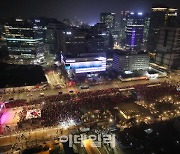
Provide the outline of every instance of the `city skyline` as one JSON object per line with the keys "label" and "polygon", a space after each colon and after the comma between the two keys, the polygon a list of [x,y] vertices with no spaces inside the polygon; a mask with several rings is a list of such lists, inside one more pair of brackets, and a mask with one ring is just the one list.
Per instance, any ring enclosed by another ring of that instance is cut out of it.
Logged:
{"label": "city skyline", "polygon": [[[4,4],[0,6],[0,17],[20,17],[24,18],[35,17],[49,17],[61,19],[66,18],[70,18],[68,19],[73,20],[75,17],[81,21],[92,25],[100,21],[100,13],[103,12],[113,12],[119,14],[120,14],[121,10],[126,10],[144,12],[150,12],[150,10],[152,6],[152,4],[157,3],[162,3],[168,6],[173,7],[180,8],[180,2],[179,4],[177,0],[172,1],[164,0],[149,0],[145,2],[142,0],[137,0],[133,2],[129,1],[127,4],[127,0],[111,0],[113,1],[105,0],[94,0],[90,1],[86,0],[79,0],[75,3],[74,4],[72,0],[61,1],[63,0],[57,1],[58,0],[47,1],[49,0],[44,1],[40,0],[36,1],[34,0],[28,1],[16,0],[12,1],[8,0],[5,1],[3,0],[2,4]],[[128,4],[131,3],[131,5]]]}
{"label": "city skyline", "polygon": [[170,153],[177,154],[180,150],[180,30],[180,3],[176,0],[73,0],[1,0],[0,11],[0,154],[10,153],[29,154],[40,153],[59,154],[133,154],[140,153],[149,154]]}

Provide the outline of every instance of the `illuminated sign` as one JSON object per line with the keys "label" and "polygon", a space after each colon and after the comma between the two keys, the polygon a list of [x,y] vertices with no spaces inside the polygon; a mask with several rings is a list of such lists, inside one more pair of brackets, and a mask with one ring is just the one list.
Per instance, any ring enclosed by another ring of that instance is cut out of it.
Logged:
{"label": "illuminated sign", "polygon": [[65,69],[68,70],[74,70],[76,74],[77,73],[83,73],[92,72],[105,71],[106,69],[106,58],[104,57],[98,57],[93,59],[95,60],[93,61],[89,61],[79,62],[75,62],[75,58],[74,60],[66,60]]}
{"label": "illuminated sign", "polygon": [[104,67],[100,67],[96,68],[92,68],[80,69],[76,69],[75,72],[78,73],[82,73],[95,72],[106,71],[106,67],[102,68]]}
{"label": "illuminated sign", "polygon": [[101,67],[102,66],[102,62],[100,61],[91,61],[89,62],[81,62],[71,63],[70,66],[71,69],[84,69],[96,67]]}
{"label": "illuminated sign", "polygon": [[135,44],[135,38],[136,32],[134,27],[133,26],[132,31],[131,44],[131,46],[134,46]]}

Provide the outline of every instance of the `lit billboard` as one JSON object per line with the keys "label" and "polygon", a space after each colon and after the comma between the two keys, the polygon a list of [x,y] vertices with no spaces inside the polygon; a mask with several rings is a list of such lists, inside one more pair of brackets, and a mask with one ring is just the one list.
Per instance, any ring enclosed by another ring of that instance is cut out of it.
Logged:
{"label": "lit billboard", "polygon": [[87,57],[85,62],[85,60],[81,62],[82,61],[76,61],[75,59],[67,60],[66,61],[65,66],[66,70],[74,70],[76,74],[77,73],[84,73],[91,72],[106,71],[106,58],[104,57],[97,57],[99,58],[94,58],[94,60],[90,59],[92,60],[90,61],[89,62]]}

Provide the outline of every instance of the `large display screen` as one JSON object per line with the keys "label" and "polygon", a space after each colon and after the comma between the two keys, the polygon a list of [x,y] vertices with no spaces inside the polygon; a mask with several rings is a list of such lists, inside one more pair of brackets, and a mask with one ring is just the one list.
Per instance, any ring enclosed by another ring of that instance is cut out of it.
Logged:
{"label": "large display screen", "polygon": [[105,71],[106,69],[106,58],[104,57],[100,57],[102,58],[96,58],[96,60],[94,61],[78,62],[69,62],[71,63],[67,62],[65,65],[65,68],[68,70],[74,70],[76,74],[77,73],[83,73],[92,72]]}
{"label": "large display screen", "polygon": [[102,65],[102,61],[93,61],[89,62],[81,62],[71,63],[70,65],[70,69],[80,69],[87,68],[91,68],[96,67],[94,68],[99,67],[103,66]]}

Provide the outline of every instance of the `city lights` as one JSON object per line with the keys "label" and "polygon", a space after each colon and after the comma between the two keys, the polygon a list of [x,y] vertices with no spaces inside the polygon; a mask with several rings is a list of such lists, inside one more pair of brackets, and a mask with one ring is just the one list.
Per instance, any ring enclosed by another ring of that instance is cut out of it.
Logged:
{"label": "city lights", "polygon": [[43,2],[31,3],[24,2],[15,4],[18,0],[11,2],[1,3],[0,8],[1,15],[0,20],[0,153],[75,153],[79,154],[134,153],[179,153],[180,118],[180,26],[179,1],[161,1],[162,4],[154,3],[156,1],[145,1],[140,4],[129,0],[125,1],[116,0],[108,2],[101,0],[95,2],[80,0],[75,1],[71,0],[61,2],[44,0]]}
{"label": "city lights", "polygon": [[71,32],[66,32],[67,35],[71,35],[73,33]]}
{"label": "city lights", "polygon": [[109,122],[113,122],[113,119],[109,119]]}
{"label": "city lights", "polygon": [[142,12],[138,12],[138,15],[143,15],[143,13]]}

